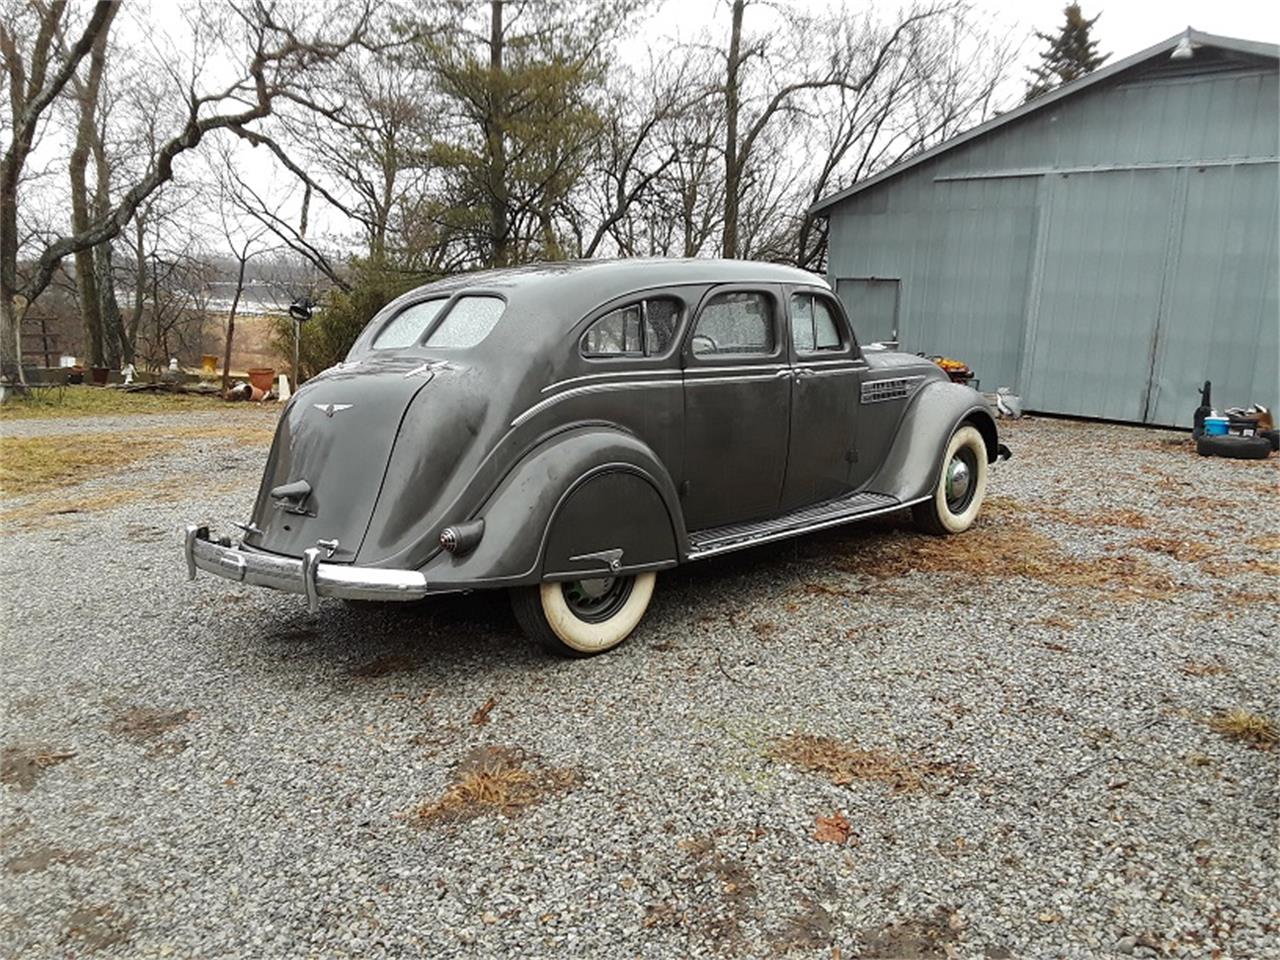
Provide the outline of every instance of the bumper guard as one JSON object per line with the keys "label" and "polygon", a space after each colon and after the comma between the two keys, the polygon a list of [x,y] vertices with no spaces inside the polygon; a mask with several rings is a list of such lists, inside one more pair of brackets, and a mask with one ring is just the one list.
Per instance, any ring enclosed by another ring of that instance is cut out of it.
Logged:
{"label": "bumper guard", "polygon": [[407,601],[421,599],[428,594],[426,577],[418,571],[367,567],[321,562],[322,549],[315,547],[305,550],[302,560],[247,549],[241,544],[224,539],[216,541],[211,538],[208,527],[188,525],[185,531],[185,556],[189,580],[194,580],[199,569],[230,580],[306,596],[310,612],[317,612],[320,597],[383,601]]}

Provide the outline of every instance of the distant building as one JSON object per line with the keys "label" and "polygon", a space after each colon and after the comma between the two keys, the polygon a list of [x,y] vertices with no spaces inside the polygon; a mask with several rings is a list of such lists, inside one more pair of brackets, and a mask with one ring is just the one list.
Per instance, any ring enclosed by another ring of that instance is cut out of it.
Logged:
{"label": "distant building", "polygon": [[1166,425],[1189,425],[1201,382],[1210,379],[1218,406],[1259,402],[1280,405],[1277,272],[1280,259],[1280,87],[1277,46],[1187,31],[1032,101],[815,204],[830,221],[829,274],[863,341],[899,337],[905,349],[950,355],[971,363],[986,390],[1009,385],[1031,410]]}

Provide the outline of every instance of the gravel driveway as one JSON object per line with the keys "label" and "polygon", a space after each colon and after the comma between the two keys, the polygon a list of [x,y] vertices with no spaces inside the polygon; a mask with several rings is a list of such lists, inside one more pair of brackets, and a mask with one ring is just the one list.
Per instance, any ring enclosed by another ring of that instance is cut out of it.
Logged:
{"label": "gravel driveway", "polygon": [[[1006,431],[1015,459],[996,468],[983,523],[946,542],[917,536],[900,520],[768,547],[662,574],[647,621],[619,651],[585,662],[552,661],[521,639],[503,595],[484,594],[409,607],[358,608],[327,600],[312,618],[301,600],[213,580],[186,583],[178,545],[183,522],[245,519],[266,450],[236,430],[266,432],[271,414],[240,410],[224,437],[222,414],[111,419],[110,430],[164,432],[165,449],[129,470],[47,497],[1,500],[0,597],[3,619],[0,954],[9,957],[511,957],[855,956],[916,957],[1276,956],[1280,750],[1214,728],[1232,709],[1279,721],[1276,464],[1198,460],[1179,434],[1048,420],[1020,421]],[[86,432],[91,424],[0,424],[8,436]]]}

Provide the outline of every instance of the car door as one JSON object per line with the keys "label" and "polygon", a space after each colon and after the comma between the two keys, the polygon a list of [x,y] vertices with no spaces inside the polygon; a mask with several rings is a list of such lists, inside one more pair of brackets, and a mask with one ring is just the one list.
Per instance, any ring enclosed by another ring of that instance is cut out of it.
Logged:
{"label": "car door", "polygon": [[704,296],[683,348],[685,412],[685,472],[681,490],[686,528],[695,530],[768,518],[776,514],[784,478],[790,421],[791,381],[783,329],[782,289],[774,285],[736,285],[715,287]]}
{"label": "car door", "polygon": [[856,439],[861,375],[865,366],[849,325],[836,299],[818,288],[788,288],[787,295],[792,375],[789,439],[786,474],[780,508],[784,512],[839,497],[849,492],[857,455]]}

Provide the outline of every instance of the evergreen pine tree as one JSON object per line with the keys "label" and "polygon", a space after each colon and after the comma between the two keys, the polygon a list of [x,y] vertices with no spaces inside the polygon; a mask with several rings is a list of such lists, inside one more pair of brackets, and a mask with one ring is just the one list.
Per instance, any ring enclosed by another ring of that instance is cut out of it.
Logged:
{"label": "evergreen pine tree", "polygon": [[1057,35],[1036,31],[1036,36],[1048,45],[1040,54],[1041,64],[1031,69],[1033,80],[1028,86],[1025,101],[1030,101],[1061,85],[1088,74],[1104,63],[1111,55],[1097,53],[1098,42],[1090,37],[1090,32],[1098,17],[1086,19],[1077,3],[1072,3],[1064,8],[1065,22]]}

